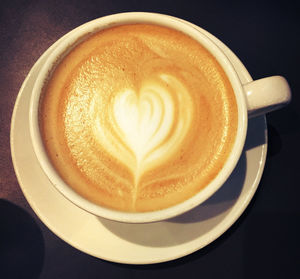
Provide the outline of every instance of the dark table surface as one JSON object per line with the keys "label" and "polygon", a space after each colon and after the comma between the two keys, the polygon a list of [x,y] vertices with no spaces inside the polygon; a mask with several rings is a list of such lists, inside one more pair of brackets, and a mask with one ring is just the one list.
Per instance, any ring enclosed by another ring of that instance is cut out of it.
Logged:
{"label": "dark table surface", "polygon": [[[93,0],[77,1],[1,0],[0,5],[0,180],[0,278],[104,278],[178,278],[187,276],[193,278],[300,278],[300,257],[299,253],[300,219],[300,171],[299,167],[300,149],[300,76],[299,72],[300,24],[299,10],[295,1],[187,1],[166,1],[162,0],[142,1],[115,1]],[[289,81],[294,98],[288,107],[267,115],[268,139],[268,153],[264,173],[256,193],[249,206],[235,224],[220,237],[206,247],[192,254],[173,261],[151,265],[129,265],[112,263],[88,255],[74,248],[59,238],[43,224],[28,204],[21,190],[14,172],[10,150],[10,122],[16,98],[23,81],[34,64],[47,48],[68,31],[88,21],[105,15],[129,11],[144,11],[168,14],[190,21],[209,31],[230,47],[243,62],[254,79],[272,75],[283,75]]]}

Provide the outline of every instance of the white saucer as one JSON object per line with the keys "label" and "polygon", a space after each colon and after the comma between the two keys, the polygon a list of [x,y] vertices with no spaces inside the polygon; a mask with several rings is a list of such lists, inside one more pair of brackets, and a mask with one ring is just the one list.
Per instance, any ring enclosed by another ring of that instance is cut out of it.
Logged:
{"label": "white saucer", "polygon": [[[249,120],[249,127],[245,149],[234,172],[223,187],[210,199],[195,209],[183,215],[168,221],[148,224],[126,224],[105,220],[94,216],[78,208],[62,196],[50,183],[38,164],[31,145],[28,124],[28,108],[31,91],[36,76],[41,66],[49,54],[55,47],[57,42],[45,52],[33,67],[21,87],[15,106],[12,118],[11,135],[11,149],[13,162],[18,181],[27,200],[34,211],[50,230],[69,244],[86,253],[99,258],[114,262],[133,264],[146,264],[164,262],[185,256],[204,247],[222,235],[239,217],[245,210],[252,198],[259,184],[265,163],[267,146],[267,130],[265,116]],[[206,31],[199,29],[212,39],[222,48],[233,64],[243,84],[252,80],[248,72],[236,56],[222,43]]]}

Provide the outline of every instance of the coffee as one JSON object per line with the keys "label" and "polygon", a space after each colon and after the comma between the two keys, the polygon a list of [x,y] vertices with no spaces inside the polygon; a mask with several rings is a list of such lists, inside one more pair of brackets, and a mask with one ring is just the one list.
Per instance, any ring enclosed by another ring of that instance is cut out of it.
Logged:
{"label": "coffee", "polygon": [[237,132],[237,106],[233,90],[225,73],[214,57],[198,42],[179,31],[155,25],[133,24],[109,28],[92,35],[74,48],[59,64],[51,75],[44,89],[40,107],[40,125],[44,144],[51,161],[62,178],[79,194],[95,203],[121,211],[144,212],[162,209],[179,203],[193,196],[211,182],[222,168],[231,151]]}

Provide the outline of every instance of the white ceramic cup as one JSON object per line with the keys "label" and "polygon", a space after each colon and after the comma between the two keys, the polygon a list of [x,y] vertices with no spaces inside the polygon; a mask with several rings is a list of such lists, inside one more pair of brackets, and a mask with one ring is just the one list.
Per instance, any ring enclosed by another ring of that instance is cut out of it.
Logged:
{"label": "white ceramic cup", "polygon": [[[181,214],[195,207],[203,202],[216,192],[225,182],[234,169],[240,157],[244,146],[247,130],[248,117],[265,113],[285,105],[290,102],[291,96],[289,85],[283,77],[277,76],[270,77],[244,84],[241,83],[231,63],[223,52],[210,39],[191,24],[180,19],[165,15],[150,13],[139,13],[125,13],[108,16],[91,21],[69,32],[49,56],[36,79],[31,97],[29,113],[30,133],[33,147],[38,160],[44,172],[54,186],[67,198],[76,205],[89,212],[97,216],[103,217],[112,220],[131,223],[144,223],[164,220]],[[39,128],[39,103],[42,89],[49,76],[55,67],[59,62],[72,48],[92,34],[100,30],[119,25],[128,24],[133,23],[144,23],[161,25],[181,31],[198,41],[213,54],[226,73],[230,81],[235,94],[238,107],[238,129],[235,142],[229,157],[224,166],[212,182],[208,184],[205,188],[191,198],[181,203],[166,209],[151,212],[139,213],[131,213],[118,211],[99,206],[85,199],[74,191],[61,179],[48,158],[44,147]]]}

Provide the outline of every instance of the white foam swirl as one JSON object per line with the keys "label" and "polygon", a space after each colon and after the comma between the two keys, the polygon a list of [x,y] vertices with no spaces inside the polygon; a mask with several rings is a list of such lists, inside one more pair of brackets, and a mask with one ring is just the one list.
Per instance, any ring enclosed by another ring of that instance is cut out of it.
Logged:
{"label": "white foam swirl", "polygon": [[135,184],[137,184],[141,176],[147,171],[161,164],[176,152],[185,137],[190,126],[193,110],[193,102],[185,86],[176,78],[170,75],[165,74],[161,74],[158,79],[144,82],[138,93],[128,87],[122,91],[117,93],[111,102],[108,114],[104,120],[103,112],[98,108],[102,107],[101,103],[101,98],[94,98],[90,108],[90,114],[94,120],[93,131],[94,135],[103,148],[129,168],[135,176]]}

